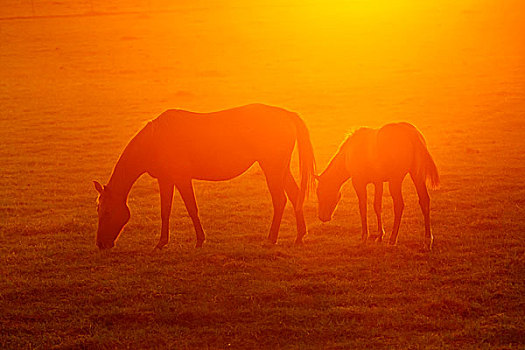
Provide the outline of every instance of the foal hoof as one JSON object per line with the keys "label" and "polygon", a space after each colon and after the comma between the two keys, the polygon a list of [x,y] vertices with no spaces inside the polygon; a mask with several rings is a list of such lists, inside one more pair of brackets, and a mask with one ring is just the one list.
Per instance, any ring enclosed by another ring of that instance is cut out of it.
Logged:
{"label": "foal hoof", "polygon": [[204,241],[197,241],[195,247],[196,248],[202,248]]}
{"label": "foal hoof", "polygon": [[374,236],[375,238],[375,242],[378,243],[382,243],[383,241],[383,237],[385,236],[385,232],[384,231],[382,232],[378,232],[378,234]]}
{"label": "foal hoof", "polygon": [[396,245],[388,244],[386,245],[385,246],[387,250],[387,251],[396,252],[398,251],[398,245]]}
{"label": "foal hoof", "polygon": [[390,238],[388,242],[390,246],[396,246],[397,244],[397,237],[395,237],[395,239]]}
{"label": "foal hoof", "polygon": [[425,243],[421,245],[419,251],[420,249],[420,252],[424,253],[428,253],[432,251],[432,247],[431,243],[429,246],[427,243]]}

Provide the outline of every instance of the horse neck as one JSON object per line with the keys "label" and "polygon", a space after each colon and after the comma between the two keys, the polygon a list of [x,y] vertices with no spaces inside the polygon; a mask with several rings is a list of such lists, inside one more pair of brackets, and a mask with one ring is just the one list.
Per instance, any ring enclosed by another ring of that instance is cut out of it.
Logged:
{"label": "horse neck", "polygon": [[146,166],[144,148],[145,145],[140,145],[140,133],[134,137],[126,147],[116,164],[107,186],[112,192],[122,196],[124,200],[126,200],[130,191],[132,186],[141,174],[147,171]]}
{"label": "horse neck", "polygon": [[333,184],[339,187],[350,178],[350,174],[346,168],[345,159],[345,155],[340,152],[330,161],[328,166],[325,171],[320,176],[324,177]]}

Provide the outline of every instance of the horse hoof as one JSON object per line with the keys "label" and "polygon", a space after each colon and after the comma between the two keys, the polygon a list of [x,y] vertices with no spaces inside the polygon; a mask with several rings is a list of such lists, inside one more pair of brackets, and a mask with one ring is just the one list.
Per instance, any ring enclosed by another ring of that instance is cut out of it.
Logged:
{"label": "horse hoof", "polygon": [[268,238],[267,243],[271,244],[272,245],[278,244],[277,243],[277,239],[272,238]]}
{"label": "horse hoof", "polygon": [[301,239],[296,239],[294,243],[296,246],[303,246],[304,244],[303,240]]}
{"label": "horse hoof", "polygon": [[388,243],[388,247],[392,248],[396,248],[397,246],[397,242],[395,242],[389,241]]}
{"label": "horse hoof", "polygon": [[425,243],[421,246],[420,251],[423,253],[427,253],[432,251],[432,247],[431,243],[430,245]]}
{"label": "horse hoof", "polygon": [[427,251],[431,251],[432,249],[433,244],[434,240],[434,238],[431,234],[431,236],[425,240],[425,248]]}
{"label": "horse hoof", "polygon": [[159,243],[155,246],[154,251],[159,251],[163,249],[167,244],[168,243]]}
{"label": "horse hoof", "polygon": [[276,246],[276,241],[273,241],[269,239],[262,241],[262,246],[268,248],[272,248]]}
{"label": "horse hoof", "polygon": [[381,243],[383,242],[383,238],[385,235],[385,233],[384,232],[380,232],[376,235],[375,236],[375,240],[373,240],[377,243]]}

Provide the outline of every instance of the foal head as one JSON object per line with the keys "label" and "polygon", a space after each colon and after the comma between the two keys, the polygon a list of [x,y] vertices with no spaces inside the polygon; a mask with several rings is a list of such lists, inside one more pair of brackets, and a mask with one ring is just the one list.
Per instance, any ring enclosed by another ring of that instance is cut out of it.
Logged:
{"label": "foal head", "polygon": [[318,214],[319,218],[322,222],[326,222],[331,220],[333,214],[341,198],[340,186],[339,186],[325,176],[315,176],[318,181],[317,191],[318,203]]}
{"label": "foal head", "polygon": [[98,227],[96,239],[97,246],[101,249],[105,249],[113,247],[117,238],[125,224],[129,221],[130,215],[129,209],[126,203],[126,199],[111,191],[107,186],[102,186],[99,182],[94,181],[95,188],[99,193],[97,208],[98,216]]}

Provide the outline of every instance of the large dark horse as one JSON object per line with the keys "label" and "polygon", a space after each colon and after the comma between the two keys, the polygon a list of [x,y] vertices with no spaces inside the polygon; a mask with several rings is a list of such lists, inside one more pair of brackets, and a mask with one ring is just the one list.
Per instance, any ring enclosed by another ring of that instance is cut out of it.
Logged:
{"label": "large dark horse", "polygon": [[381,241],[384,233],[381,217],[381,213],[383,190],[383,182],[389,182],[389,187],[394,206],[394,220],[393,229],[389,243],[395,245],[397,241],[397,237],[404,205],[402,194],[402,181],[409,172],[416,188],[425,223],[425,248],[431,250],[433,239],[430,226],[430,200],[425,182],[436,188],[439,184],[439,177],[436,166],[427,148],[423,135],[412,125],[408,123],[385,124],[381,129],[362,128],[357,130],[344,141],[324,172],[319,177],[317,192],[319,203],[319,217],[321,221],[329,221],[341,197],[340,190],[343,183],[352,178],[353,186],[358,196],[362,227],[362,240],[366,241],[368,237],[367,210],[367,184],[371,183],[375,185],[374,209],[377,217],[378,229],[377,241]]}
{"label": "large dark horse", "polygon": [[[270,242],[276,243],[287,195],[294,208],[297,225],[296,243],[301,243],[306,231],[303,209],[304,198],[312,184],[315,164],[313,150],[306,125],[297,114],[280,108],[259,104],[252,104],[227,110],[209,113],[197,113],[181,110],[168,110],[146,125],[127,145],[115,166],[108,184],[104,186],[95,181],[95,188],[99,192],[98,205],[98,227],[96,241],[98,248],[111,248],[130,216],[127,200],[130,189],[139,176],[146,172],[158,180],[160,190],[162,227],[160,241],[155,248],[163,248],[169,242],[169,223],[174,187],[179,191],[194,225],[197,241],[196,246],[201,247],[206,238],[200,222],[192,183],[192,179],[216,181],[232,179],[246,171],[254,162],[258,162],[264,172],[271,195],[274,211],[273,218],[268,238]],[[291,156],[296,140],[298,144],[301,180],[299,189],[290,171]]]}

